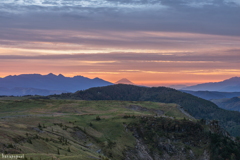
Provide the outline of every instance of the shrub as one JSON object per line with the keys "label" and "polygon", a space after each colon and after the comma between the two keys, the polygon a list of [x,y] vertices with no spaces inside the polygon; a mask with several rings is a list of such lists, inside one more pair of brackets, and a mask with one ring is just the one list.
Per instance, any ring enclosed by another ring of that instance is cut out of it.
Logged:
{"label": "shrub", "polygon": [[42,127],[40,123],[39,122],[38,127],[41,131],[42,129]]}
{"label": "shrub", "polygon": [[101,120],[100,116],[96,116],[96,120],[98,121]]}
{"label": "shrub", "polygon": [[124,115],[123,118],[130,118],[132,116],[128,115]]}
{"label": "shrub", "polygon": [[32,144],[32,143],[31,139],[27,139],[27,142],[31,144]]}
{"label": "shrub", "polygon": [[6,147],[9,148],[14,148],[12,144],[10,144]]}

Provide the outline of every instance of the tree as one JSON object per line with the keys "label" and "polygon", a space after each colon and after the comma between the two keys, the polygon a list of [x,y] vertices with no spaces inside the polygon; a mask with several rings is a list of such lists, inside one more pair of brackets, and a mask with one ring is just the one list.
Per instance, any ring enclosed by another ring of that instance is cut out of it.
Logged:
{"label": "tree", "polygon": [[101,120],[100,116],[96,116],[96,120],[98,121]]}
{"label": "tree", "polygon": [[40,123],[39,122],[38,127],[41,131],[42,129],[42,127]]}

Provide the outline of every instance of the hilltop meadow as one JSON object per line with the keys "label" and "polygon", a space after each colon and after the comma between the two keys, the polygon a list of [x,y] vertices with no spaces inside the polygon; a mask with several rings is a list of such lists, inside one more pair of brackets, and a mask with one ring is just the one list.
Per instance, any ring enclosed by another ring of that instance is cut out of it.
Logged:
{"label": "hilltop meadow", "polygon": [[[25,155],[25,160],[52,160],[58,159],[65,160],[109,159],[120,160],[124,159],[129,160],[148,159],[159,159],[163,158],[170,159],[180,158],[185,159],[201,159],[204,157],[215,159],[222,157],[239,157],[237,150],[239,146],[238,139],[232,139],[227,133],[223,132],[225,136],[217,129],[207,125],[204,120],[198,121],[190,115],[181,107],[177,104],[171,103],[164,103],[144,101],[102,101],[70,100],[38,99],[31,99],[24,97],[2,97],[0,101],[0,148],[2,148],[2,153],[8,155],[14,154]],[[225,144],[233,147],[233,149],[223,148],[224,154],[220,153],[219,150],[223,144],[219,144],[222,140]],[[215,138],[221,139],[216,143],[212,143]],[[215,149],[211,151],[211,147]]]}

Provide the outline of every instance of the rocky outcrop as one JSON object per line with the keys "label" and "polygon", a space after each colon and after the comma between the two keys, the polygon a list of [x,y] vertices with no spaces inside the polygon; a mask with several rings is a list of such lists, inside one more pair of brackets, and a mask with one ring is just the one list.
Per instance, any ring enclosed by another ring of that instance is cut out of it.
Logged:
{"label": "rocky outcrop", "polygon": [[209,151],[205,149],[209,142],[209,139],[204,135],[202,126],[190,121],[184,121],[181,123],[178,121],[164,118],[160,118],[142,117],[138,124],[131,124],[127,126],[132,133],[136,140],[135,148],[129,148],[124,152],[125,156],[125,160],[183,160],[187,159],[192,160],[209,160],[210,156]]}
{"label": "rocky outcrop", "polygon": [[210,160],[210,155],[207,150],[204,150],[203,154],[196,157],[194,153],[191,149],[189,150],[188,150],[182,146],[178,146],[169,141],[169,143],[161,144],[160,147],[161,149],[158,150],[151,153],[150,149],[149,149],[147,144],[146,143],[145,145],[143,140],[136,139],[136,144],[135,148],[129,148],[129,149],[125,151],[125,160],[186,160],[184,159],[193,160]]}
{"label": "rocky outcrop", "polygon": [[154,160],[150,154],[149,154],[150,152],[148,146],[144,144],[142,140],[136,139],[136,144],[135,148],[128,148],[130,149],[126,151],[125,154],[125,160]]}

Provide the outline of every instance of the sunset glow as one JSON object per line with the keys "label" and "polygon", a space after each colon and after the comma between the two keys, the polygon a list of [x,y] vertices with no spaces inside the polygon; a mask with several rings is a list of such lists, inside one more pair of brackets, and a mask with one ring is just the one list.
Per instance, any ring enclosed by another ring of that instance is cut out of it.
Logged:
{"label": "sunset glow", "polygon": [[122,78],[126,78],[139,85],[156,86],[169,86],[178,84],[189,85],[207,82],[215,82],[235,76],[240,76],[240,18],[240,6],[238,1],[223,1],[217,5],[215,1],[197,1],[193,3],[186,1],[177,1],[173,3],[163,0],[158,2],[148,1],[138,1],[134,2],[126,1],[78,1],[56,1],[49,0],[17,1],[9,0],[0,3],[0,78],[10,75],[29,74],[33,73],[46,74],[50,73],[59,74],[70,77],[80,75],[91,78],[98,77],[114,83]]}

